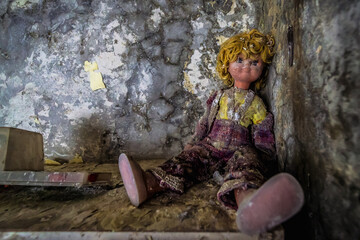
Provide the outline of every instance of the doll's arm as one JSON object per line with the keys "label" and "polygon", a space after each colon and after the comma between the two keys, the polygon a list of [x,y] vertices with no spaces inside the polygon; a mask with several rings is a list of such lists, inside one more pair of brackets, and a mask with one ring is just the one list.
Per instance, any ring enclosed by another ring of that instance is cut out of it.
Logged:
{"label": "doll's arm", "polygon": [[265,153],[272,159],[276,158],[275,157],[276,152],[275,147],[275,141],[273,131],[273,116],[271,113],[267,113],[267,114],[264,120],[257,124],[252,125],[252,139],[254,144],[256,148]]}
{"label": "doll's arm", "polygon": [[218,93],[218,91],[216,91],[210,96],[206,103],[206,109],[204,115],[201,117],[196,126],[194,135],[193,135],[191,140],[190,140],[185,148],[195,144],[196,143],[200,141],[204,138],[205,138],[208,132],[209,124],[209,117],[212,105]]}

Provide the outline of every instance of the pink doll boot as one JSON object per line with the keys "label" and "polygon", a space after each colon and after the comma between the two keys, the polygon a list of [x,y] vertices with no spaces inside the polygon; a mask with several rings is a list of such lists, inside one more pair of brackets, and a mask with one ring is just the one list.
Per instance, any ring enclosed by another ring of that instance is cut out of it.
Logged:
{"label": "pink doll boot", "polygon": [[150,197],[156,193],[164,190],[160,187],[155,177],[149,172],[144,172],[141,168],[138,163],[129,159],[125,154],[121,154],[119,157],[118,163],[121,176],[128,196],[132,204],[137,207],[143,202]]}
{"label": "pink doll boot", "polygon": [[301,208],[304,202],[304,196],[302,188],[295,178],[289,174],[285,173],[280,173],[271,178],[266,182],[257,190],[249,194],[250,196],[241,202],[238,209],[236,219],[237,225],[240,231],[250,235],[264,232],[280,224],[295,215]]}

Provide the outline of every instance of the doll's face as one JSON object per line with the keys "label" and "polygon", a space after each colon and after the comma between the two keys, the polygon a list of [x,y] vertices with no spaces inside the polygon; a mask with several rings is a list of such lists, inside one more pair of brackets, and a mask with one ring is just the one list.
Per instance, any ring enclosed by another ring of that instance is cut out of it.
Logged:
{"label": "doll's face", "polygon": [[244,89],[248,89],[251,83],[257,80],[261,75],[264,67],[264,63],[260,57],[254,60],[249,58],[245,58],[244,54],[240,54],[238,58],[235,62],[231,62],[229,65],[229,72],[233,78],[234,80],[234,86],[238,88]]}

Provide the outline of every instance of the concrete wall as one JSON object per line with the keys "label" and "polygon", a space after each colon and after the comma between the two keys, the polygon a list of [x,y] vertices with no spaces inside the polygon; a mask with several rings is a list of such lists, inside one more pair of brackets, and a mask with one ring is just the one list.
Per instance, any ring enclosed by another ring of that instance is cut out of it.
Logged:
{"label": "concrete wall", "polygon": [[[0,87],[0,125],[21,128],[42,133],[44,137],[46,157],[52,158],[72,159],[77,153],[85,161],[97,161],[102,162],[115,161],[120,152],[126,152],[137,158],[163,158],[178,153],[192,134],[195,124],[204,111],[202,105],[212,90],[219,88],[221,83],[216,80],[215,73],[216,55],[221,41],[237,32],[256,26],[254,2],[246,1],[239,3],[235,1],[169,1],[165,0],[143,1],[79,1],[6,0],[0,2]],[[106,88],[94,91],[90,90],[89,74],[83,67],[85,61],[96,62],[102,75]]]}
{"label": "concrete wall", "polygon": [[[181,1],[160,0],[146,1],[58,1],[57,5],[53,1],[27,0],[10,1],[0,1],[0,125],[18,127],[43,133],[45,141],[45,153],[47,157],[70,159],[78,154],[86,161],[110,162],[115,160],[120,152],[126,152],[138,158],[164,158],[179,152],[192,133],[195,123],[203,112],[203,102],[211,91],[221,86],[215,75],[215,60],[220,41],[242,30],[254,27],[266,32],[270,31],[275,35],[277,52],[269,74],[268,84],[263,94],[269,108],[275,114],[275,131],[279,164],[282,171],[290,172],[299,179],[306,193],[306,213],[314,239],[359,239],[360,219],[359,192],[360,186],[359,143],[359,49],[359,4],[355,1],[327,1],[323,0],[295,1],[276,0],[264,1]],[[83,68],[84,61],[97,61],[107,89],[90,90],[88,74]],[[288,28],[291,24],[294,30],[294,57],[293,66],[289,67]],[[296,231],[303,231],[305,223],[300,222]]]}
{"label": "concrete wall", "polygon": [[[306,214],[310,221],[314,239],[360,239],[360,183],[359,142],[360,94],[358,77],[360,73],[360,40],[360,5],[359,1],[336,1],[314,0],[312,1],[267,1],[264,5],[264,13],[258,20],[260,28],[271,29],[276,37],[278,50],[270,73],[268,86],[266,90],[268,101],[275,116],[275,129],[278,157],[281,170],[294,174],[301,182],[306,194]],[[288,25],[293,25],[294,33],[294,59],[293,66],[289,67],[288,36]],[[298,223],[296,227],[297,231],[309,231],[306,224]]]}

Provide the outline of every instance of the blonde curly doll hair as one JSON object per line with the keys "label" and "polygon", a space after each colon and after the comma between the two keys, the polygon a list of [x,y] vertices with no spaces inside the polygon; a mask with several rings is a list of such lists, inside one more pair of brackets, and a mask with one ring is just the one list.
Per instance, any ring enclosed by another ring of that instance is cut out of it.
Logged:
{"label": "blonde curly doll hair", "polygon": [[[224,42],[221,46],[220,51],[217,57],[217,64],[216,69],[220,77],[226,85],[230,87],[234,85],[234,80],[228,71],[229,63],[236,61],[239,55],[242,54],[247,58],[255,59],[261,57],[262,61],[267,64],[270,64],[273,56],[275,55],[274,48],[275,42],[274,37],[268,34],[267,35],[263,34],[256,29],[252,29],[251,31],[247,32],[243,32],[239,34],[233,36]],[[259,79],[255,83],[255,89],[260,90],[265,84],[265,79],[267,71],[268,70],[264,69],[263,73]]]}

